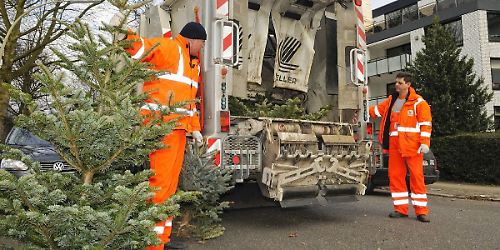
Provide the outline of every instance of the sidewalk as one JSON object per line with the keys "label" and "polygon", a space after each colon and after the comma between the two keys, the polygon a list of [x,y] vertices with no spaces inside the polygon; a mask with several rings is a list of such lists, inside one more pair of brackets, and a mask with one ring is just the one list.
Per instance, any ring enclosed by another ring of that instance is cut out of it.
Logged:
{"label": "sidewalk", "polygon": [[[475,184],[461,183],[446,181],[439,181],[432,184],[427,185],[427,194],[430,195],[445,197],[461,199],[465,199],[480,200],[500,202],[500,186],[490,185],[483,185]],[[389,187],[380,187],[379,189],[389,193]]]}
{"label": "sidewalk", "polygon": [[454,198],[467,199],[484,200],[495,201],[500,202],[500,186],[488,185],[469,184],[452,182],[446,181],[439,181],[429,185],[427,185],[427,192],[429,195],[433,195]]}

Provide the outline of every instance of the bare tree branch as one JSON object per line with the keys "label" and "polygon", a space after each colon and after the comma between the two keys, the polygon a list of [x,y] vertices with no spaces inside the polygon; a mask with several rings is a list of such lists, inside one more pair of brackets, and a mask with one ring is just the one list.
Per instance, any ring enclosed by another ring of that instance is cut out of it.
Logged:
{"label": "bare tree branch", "polygon": [[6,31],[7,30],[11,27],[11,23],[8,16],[6,5],[4,0],[0,0],[0,13],[2,17],[3,22],[5,26]]}
{"label": "bare tree branch", "polygon": [[[29,50],[28,50],[17,57],[13,60],[21,60],[25,58],[26,57],[30,56],[37,51],[46,47],[47,45],[56,40],[65,33],[68,29],[68,27],[65,28],[60,30],[56,33],[52,35],[52,37],[49,36],[51,35],[48,31],[44,39],[41,40],[44,42],[41,42]],[[90,5],[81,12],[76,18],[80,18],[82,17],[92,8],[103,2],[105,0],[98,2],[97,2]],[[54,19],[53,23],[58,21]]]}
{"label": "bare tree branch", "polygon": [[[44,5],[38,0],[0,0],[0,41],[5,45],[3,53],[2,63],[0,66],[0,83],[5,83],[13,85],[23,91],[30,93],[36,92],[39,87],[36,81],[30,77],[34,71],[35,65],[35,61],[39,59],[46,47],[64,34],[68,29],[60,20],[67,19],[68,15],[77,18],[81,18],[92,8],[104,2],[104,0],[90,4],[80,11],[73,8],[74,4],[67,1]],[[0,141],[3,139],[8,131],[8,121],[11,121],[11,115],[16,115],[12,107],[9,107],[10,100],[10,96],[6,88],[0,85]],[[17,108],[21,112],[26,106],[22,103],[17,103]],[[33,97],[41,97],[34,93]],[[43,60],[48,60],[48,58],[40,58]],[[8,37],[6,37],[8,31],[10,32]],[[40,8],[36,7],[40,4]]]}

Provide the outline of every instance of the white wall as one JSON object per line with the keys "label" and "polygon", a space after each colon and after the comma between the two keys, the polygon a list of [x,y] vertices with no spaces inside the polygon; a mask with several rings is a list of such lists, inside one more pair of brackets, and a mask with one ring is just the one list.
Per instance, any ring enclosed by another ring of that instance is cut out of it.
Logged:
{"label": "white wall", "polygon": [[[491,56],[490,51],[495,54],[498,52],[490,49],[490,45],[488,39],[488,35],[487,12],[483,10],[479,10],[474,12],[468,13],[462,16],[463,36],[463,43],[462,54],[472,58],[474,61],[474,70],[478,76],[482,76],[484,79],[484,85],[492,92],[491,66],[489,61]],[[493,100],[485,106],[488,115],[492,115],[494,112],[494,106],[495,100]]]}
{"label": "white wall", "polygon": [[411,49],[412,57],[413,58],[414,58],[416,54],[420,51],[425,48],[425,45],[422,38],[425,36],[424,28],[419,28],[421,29],[414,30],[410,32]]}
{"label": "white wall", "polygon": [[380,76],[374,76],[370,77],[368,85],[369,89],[368,97],[376,97],[383,96],[387,95],[386,90],[388,82],[389,83],[395,82],[395,78],[396,74],[384,74]]}

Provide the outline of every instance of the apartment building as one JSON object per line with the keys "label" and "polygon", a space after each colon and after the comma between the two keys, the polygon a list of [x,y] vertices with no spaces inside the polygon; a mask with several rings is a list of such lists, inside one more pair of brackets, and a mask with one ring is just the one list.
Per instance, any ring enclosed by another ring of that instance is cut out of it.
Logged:
{"label": "apartment building", "polygon": [[372,104],[385,98],[394,88],[394,80],[395,74],[403,69],[425,45],[422,40],[426,29],[434,22],[434,16],[439,16],[442,24],[451,31],[462,50],[462,54],[474,59],[474,70],[477,75],[483,77],[485,86],[494,93],[494,98],[486,107],[488,114],[494,116],[496,129],[500,129],[500,0],[399,0],[373,10],[373,24],[367,27],[368,54],[369,60],[367,69],[369,78],[370,96]]}

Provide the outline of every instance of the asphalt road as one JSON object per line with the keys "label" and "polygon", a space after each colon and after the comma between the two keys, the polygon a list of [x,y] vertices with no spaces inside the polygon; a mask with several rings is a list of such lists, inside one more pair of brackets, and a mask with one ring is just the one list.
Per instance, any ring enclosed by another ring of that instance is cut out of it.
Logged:
{"label": "asphalt road", "polygon": [[223,214],[223,221],[226,231],[223,236],[203,243],[190,241],[188,249],[347,249],[500,249],[500,202],[465,200],[433,196],[429,197],[429,203],[431,223],[422,223],[416,220],[415,215],[401,219],[393,219],[386,217],[392,209],[390,198],[386,192],[370,196],[363,196],[356,202],[331,204],[327,206],[320,206],[286,209],[282,209],[278,207],[258,207],[242,209],[232,209]]}

